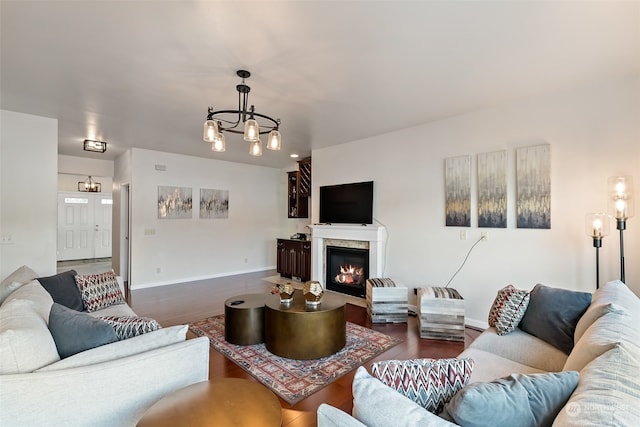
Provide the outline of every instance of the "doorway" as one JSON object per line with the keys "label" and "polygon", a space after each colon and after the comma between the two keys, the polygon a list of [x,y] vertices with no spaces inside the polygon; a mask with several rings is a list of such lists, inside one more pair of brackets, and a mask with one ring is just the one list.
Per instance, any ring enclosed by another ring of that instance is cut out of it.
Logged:
{"label": "doorway", "polygon": [[112,254],[112,197],[110,193],[92,193],[58,192],[58,216],[57,261],[104,258],[110,258]]}

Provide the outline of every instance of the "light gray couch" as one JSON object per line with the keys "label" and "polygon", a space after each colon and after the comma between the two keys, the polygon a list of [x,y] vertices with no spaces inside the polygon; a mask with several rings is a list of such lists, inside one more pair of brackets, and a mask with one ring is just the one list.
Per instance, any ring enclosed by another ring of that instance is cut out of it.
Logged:
{"label": "light gray couch", "polygon": [[[148,408],[167,394],[186,386],[208,379],[209,355],[209,343],[207,337],[185,340],[188,325],[169,327],[81,352],[60,360],[55,343],[47,326],[53,299],[34,277],[32,270],[24,267],[2,282],[0,289],[0,401],[0,426],[134,426]],[[117,304],[90,314],[94,316],[136,316],[127,304]]]}
{"label": "light gray couch", "polygon": [[[489,381],[515,373],[529,374],[562,371],[579,371],[578,385],[563,408],[554,419],[553,426],[640,426],[640,299],[621,282],[615,281],[606,284],[593,294],[591,303],[576,325],[573,350],[567,355],[551,345],[519,329],[507,335],[499,336],[494,328],[488,328],[458,358],[472,358],[475,362],[470,382],[474,383]],[[368,374],[362,366],[356,373],[353,384],[353,417],[326,404],[320,406],[317,413],[319,427],[338,426],[344,427],[357,426],[451,426],[456,425],[436,416]]]}

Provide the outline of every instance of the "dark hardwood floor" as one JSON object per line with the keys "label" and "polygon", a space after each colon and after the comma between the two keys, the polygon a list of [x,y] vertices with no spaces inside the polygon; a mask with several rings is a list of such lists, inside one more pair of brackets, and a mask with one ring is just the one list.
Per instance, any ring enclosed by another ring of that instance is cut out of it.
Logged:
{"label": "dark hardwood floor", "polygon": [[[133,309],[138,315],[152,317],[164,326],[189,323],[224,312],[224,301],[232,296],[245,293],[264,292],[273,288],[274,284],[262,279],[276,275],[275,271],[267,271],[181,284],[136,290],[129,292],[129,301]],[[378,360],[455,357],[479,335],[481,332],[467,327],[465,343],[420,339],[416,317],[409,317],[408,324],[371,324],[361,300],[359,305],[348,303],[346,307],[347,321],[402,339],[401,343],[383,353],[364,365],[370,370],[371,363]],[[355,371],[352,371],[304,400],[293,406],[281,400],[284,427],[299,427],[316,426],[316,411],[319,405],[324,402],[350,413],[352,408],[351,384]],[[210,353],[210,378],[233,377],[255,380],[241,368],[211,348]]]}

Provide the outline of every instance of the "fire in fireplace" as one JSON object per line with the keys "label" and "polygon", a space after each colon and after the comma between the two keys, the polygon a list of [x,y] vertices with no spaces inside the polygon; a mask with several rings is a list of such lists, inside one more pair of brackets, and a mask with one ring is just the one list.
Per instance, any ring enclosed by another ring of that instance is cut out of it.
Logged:
{"label": "fire in fireplace", "polygon": [[369,249],[330,246],[326,246],[326,288],[335,291],[359,297],[365,297],[366,289],[365,282],[368,277],[369,263]]}

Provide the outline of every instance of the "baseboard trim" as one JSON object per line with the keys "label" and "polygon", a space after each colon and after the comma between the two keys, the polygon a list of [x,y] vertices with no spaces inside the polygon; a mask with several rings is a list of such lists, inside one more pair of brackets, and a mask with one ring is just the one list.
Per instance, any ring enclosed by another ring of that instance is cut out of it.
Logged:
{"label": "baseboard trim", "polygon": [[255,269],[227,272],[212,275],[188,277],[158,282],[138,284],[132,284],[130,288],[131,291],[150,288],[179,284],[194,282],[225,277],[244,274],[261,272],[264,271],[275,270],[276,266],[271,266]]}

